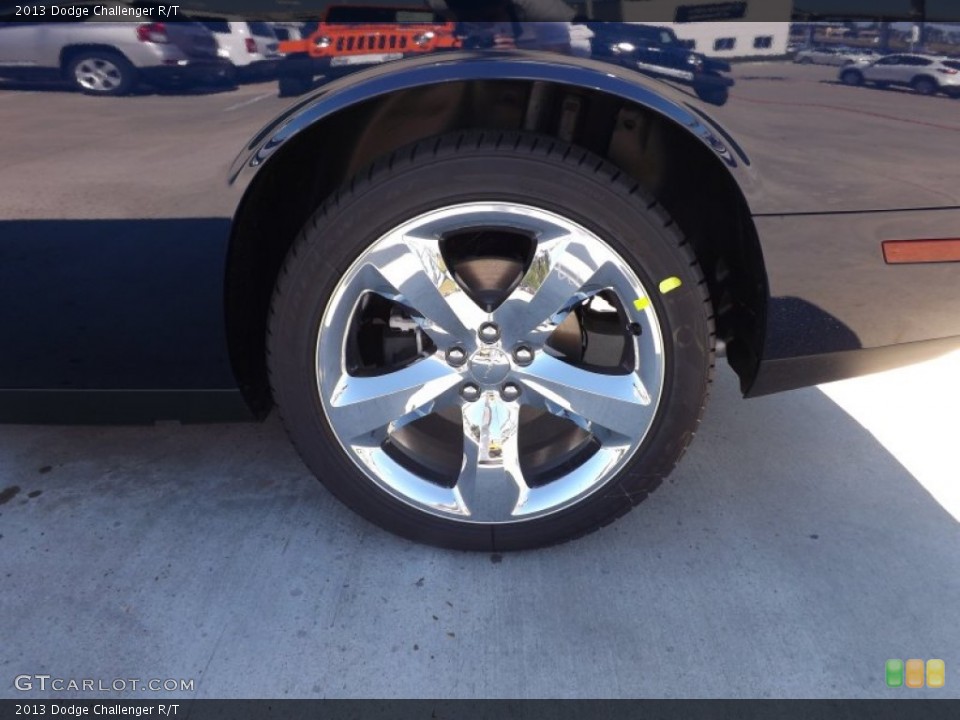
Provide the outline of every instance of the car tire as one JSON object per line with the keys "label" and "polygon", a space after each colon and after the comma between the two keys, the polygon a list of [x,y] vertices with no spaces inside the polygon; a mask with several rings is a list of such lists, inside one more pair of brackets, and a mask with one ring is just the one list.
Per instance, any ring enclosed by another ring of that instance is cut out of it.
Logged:
{"label": "car tire", "polygon": [[915,92],[922,95],[934,95],[938,92],[939,87],[933,79],[926,77],[919,77],[914,79],[911,85]]}
{"label": "car tire", "polygon": [[240,73],[237,66],[231,63],[223,69],[222,73],[218,78],[217,84],[230,89],[238,87],[240,83]]}
{"label": "car tire", "polygon": [[[316,211],[287,255],[272,300],[268,332],[268,364],[273,395],[286,428],[307,466],[336,497],[368,520],[405,538],[451,548],[496,551],[541,547],[569,540],[607,525],[647,497],[673,468],[697,430],[712,376],[715,340],[712,307],[698,262],[675,222],[636,182],[586,150],[536,135],[493,132],[455,134],[426,140],[393,153],[349,181]],[[406,351],[387,345],[405,333]]]}
{"label": "car tire", "polygon": [[843,84],[851,86],[858,86],[863,85],[864,81],[863,74],[857,70],[848,69],[843,71],[840,77]]}
{"label": "car tire", "polygon": [[79,53],[70,59],[66,67],[66,77],[80,92],[95,96],[120,96],[128,94],[136,84],[138,77],[136,68],[119,52],[107,50],[91,50]]}
{"label": "car tire", "polygon": [[725,87],[707,87],[696,85],[694,87],[696,95],[703,101],[716,106],[724,106],[729,100],[729,88]]}
{"label": "car tire", "polygon": [[278,87],[279,97],[296,97],[304,94],[312,88],[313,84],[313,77],[294,75],[282,75],[278,77]]}

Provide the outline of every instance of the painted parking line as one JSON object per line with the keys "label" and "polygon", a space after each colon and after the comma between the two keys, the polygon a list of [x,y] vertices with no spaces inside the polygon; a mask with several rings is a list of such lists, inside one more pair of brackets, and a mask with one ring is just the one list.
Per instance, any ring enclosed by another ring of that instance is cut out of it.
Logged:
{"label": "painted parking line", "polygon": [[234,111],[271,97],[275,97],[277,93],[265,93],[227,107],[223,112],[229,112]]}

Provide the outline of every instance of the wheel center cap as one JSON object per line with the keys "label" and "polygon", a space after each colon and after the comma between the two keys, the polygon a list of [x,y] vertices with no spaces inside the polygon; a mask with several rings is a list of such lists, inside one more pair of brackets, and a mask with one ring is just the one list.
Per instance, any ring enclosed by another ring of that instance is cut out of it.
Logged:
{"label": "wheel center cap", "polygon": [[469,368],[472,375],[477,382],[482,385],[497,385],[507,377],[511,368],[511,362],[507,353],[495,347],[482,347],[473,354],[469,361]]}

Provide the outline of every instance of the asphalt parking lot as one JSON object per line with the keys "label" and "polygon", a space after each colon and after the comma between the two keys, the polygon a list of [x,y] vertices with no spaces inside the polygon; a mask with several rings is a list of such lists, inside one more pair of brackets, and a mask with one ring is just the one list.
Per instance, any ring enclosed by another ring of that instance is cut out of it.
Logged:
{"label": "asphalt parking lot", "polygon": [[[60,679],[193,679],[193,690],[174,697],[632,698],[637,697],[960,697],[960,624],[960,486],[956,410],[960,405],[960,352],[921,366],[747,402],[740,399],[736,378],[722,363],[702,429],[677,471],[649,500],[612,526],[573,543],[541,551],[501,555],[457,553],[416,545],[374,528],[341,506],[305,471],[275,415],[262,425],[111,427],[0,426],[0,602],[5,620],[0,649],[0,697],[103,697],[98,693],[20,693],[13,685],[17,674],[47,674]],[[270,83],[202,96],[231,131],[287,106]],[[35,191],[56,158],[52,147],[41,172],[29,139],[10,153],[0,184],[19,174],[9,202],[44,211]],[[883,681],[887,658],[941,658],[948,671],[944,689],[887,689]],[[156,122],[156,157],[175,140],[176,128],[158,108],[192,108],[198,97],[146,95],[128,100],[143,104],[144,123]],[[753,65],[740,67],[741,90],[789,72],[832,91],[833,68]],[[54,89],[0,89],[0,111],[13,128],[32,117],[17,109]],[[924,98],[923,109],[938,101],[955,110],[957,100]],[[122,697],[159,697],[155,692],[125,692]],[[78,98],[64,92],[55,99],[67,106]],[[907,109],[917,98],[894,91]]]}
{"label": "asphalt parking lot", "polygon": [[[211,88],[172,92],[141,91],[128,98],[92,98],[47,85],[14,85],[0,81],[0,103],[4,132],[0,139],[0,186],[4,187],[4,212],[15,219],[87,218],[94,207],[101,219],[109,212],[114,217],[161,217],[170,211],[152,197],[176,198],[179,217],[206,216],[216,204],[213,195],[226,191],[229,163],[265,125],[299,101],[279,96],[276,82],[248,84],[233,89]],[[916,163],[934,147],[952,147],[960,130],[957,113],[960,101],[943,96],[922,97],[908,90],[845,87],[837,79],[837,67],[774,62],[735,65],[736,84],[726,107],[709,109],[720,123],[739,128],[753,157],[765,166],[764,213],[862,209],[877,207],[935,207],[955,203],[956,171],[940,163]],[[914,163],[908,183],[891,182],[886,196],[864,177],[903,178],[903,163]],[[819,183],[810,163],[820,157],[844,160],[830,164],[833,184]],[[783,155],[786,141],[803,137],[806,150],[786,159]],[[224,212],[233,212],[235,197],[223,201]],[[883,144],[883,155],[871,158],[871,147]],[[678,92],[694,98],[691,88],[677,85]],[[50,177],[74,179],[51,184]],[[870,122],[857,123],[858,114]]]}

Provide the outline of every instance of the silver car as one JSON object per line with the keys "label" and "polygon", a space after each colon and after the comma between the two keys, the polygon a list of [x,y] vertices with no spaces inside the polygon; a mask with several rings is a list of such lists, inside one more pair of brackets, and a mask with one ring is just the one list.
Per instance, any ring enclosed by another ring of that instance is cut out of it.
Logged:
{"label": "silver car", "polygon": [[894,54],[872,61],[862,61],[841,70],[839,78],[846,85],[861,85],[865,83],[871,83],[879,87],[895,86],[910,87],[920,94],[933,95],[940,92],[955,97],[960,97],[960,62],[946,57],[912,54]]}
{"label": "silver car", "polygon": [[156,84],[173,83],[224,76],[229,66],[217,53],[218,46],[211,33],[199,23],[178,21],[164,22],[165,8],[140,3],[100,2],[95,5],[79,4],[68,6],[78,13],[64,18],[65,22],[0,22],[0,77],[24,80],[66,80],[82,92],[93,95],[114,96],[128,94],[141,80]]}
{"label": "silver car", "polygon": [[804,64],[821,64],[839,66],[847,65],[876,56],[875,51],[862,49],[843,47],[816,47],[799,50],[794,57],[794,62]]}

